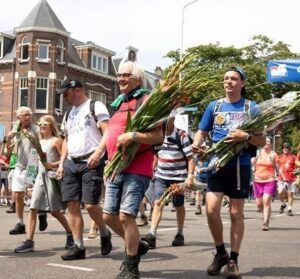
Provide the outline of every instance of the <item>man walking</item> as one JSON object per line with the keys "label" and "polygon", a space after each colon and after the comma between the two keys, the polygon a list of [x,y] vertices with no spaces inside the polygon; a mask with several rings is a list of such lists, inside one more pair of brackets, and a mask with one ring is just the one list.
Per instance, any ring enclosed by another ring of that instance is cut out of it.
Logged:
{"label": "man walking", "polygon": [[[223,266],[226,265],[225,274],[230,278],[240,278],[238,266],[238,260],[239,252],[244,232],[243,209],[244,211],[244,200],[248,195],[250,184],[251,162],[250,163],[251,155],[249,151],[245,149],[242,153],[236,156],[224,167],[217,171],[209,170],[207,173],[208,184],[206,198],[207,207],[206,207],[208,223],[216,248],[216,253],[213,262],[207,269],[207,273],[214,276],[219,274]],[[244,98],[245,90],[245,74],[241,68],[237,67],[232,67],[224,74],[224,82],[225,98],[220,100],[211,102],[208,106],[203,116],[199,125],[199,129],[195,135],[193,147],[195,153],[201,153],[200,147],[208,133],[212,131],[212,140],[214,144],[227,136],[229,142],[240,142],[245,141],[250,144],[256,146],[263,146],[265,142],[265,137],[261,134],[251,135],[236,128],[243,120],[247,113],[251,115],[251,109],[255,103]],[[231,227],[230,231],[231,247],[230,257],[225,249],[223,237],[223,227],[220,214],[222,201],[224,194],[228,196],[230,200],[230,209]]]}
{"label": "man walking", "polygon": [[81,202],[84,203],[89,215],[95,222],[100,229],[101,243],[101,255],[108,255],[112,249],[111,238],[111,234],[103,221],[102,209],[98,204],[99,198],[101,194],[101,184],[103,180],[104,159],[103,156],[105,152],[105,138],[108,126],[109,114],[106,107],[100,102],[95,102],[92,113],[90,107],[91,101],[87,96],[82,84],[76,80],[65,80],[57,94],[63,94],[64,99],[73,107],[65,118],[64,126],[66,134],[63,144],[60,164],[57,173],[62,179],[62,197],[64,202],[67,202],[68,210],[68,218],[74,239],[74,247],[61,256],[63,260],[76,260],[85,258],[85,250],[83,242],[83,229],[84,225],[81,210]]}

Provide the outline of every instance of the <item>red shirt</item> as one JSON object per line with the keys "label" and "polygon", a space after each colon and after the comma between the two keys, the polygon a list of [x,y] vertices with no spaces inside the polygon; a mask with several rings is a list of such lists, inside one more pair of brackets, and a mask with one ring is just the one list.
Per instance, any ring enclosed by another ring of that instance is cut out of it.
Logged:
{"label": "red shirt", "polygon": [[[123,102],[120,107],[115,113],[112,117],[109,122],[109,128],[106,142],[106,146],[108,155],[108,159],[111,160],[118,149],[116,145],[118,136],[124,133],[126,127],[127,121],[127,114],[129,109],[132,117],[135,112],[136,105],[137,99],[133,99],[128,102]],[[152,165],[154,156],[153,151],[151,145],[141,144],[137,154],[131,164],[122,172],[143,175],[147,176],[152,177],[153,173]]]}
{"label": "red shirt", "polygon": [[279,175],[278,180],[282,181],[293,182],[296,180],[296,176],[293,174],[293,170],[294,172],[296,166],[295,165],[296,158],[295,155],[291,154],[281,154],[278,159],[278,161],[277,163],[279,167]]}

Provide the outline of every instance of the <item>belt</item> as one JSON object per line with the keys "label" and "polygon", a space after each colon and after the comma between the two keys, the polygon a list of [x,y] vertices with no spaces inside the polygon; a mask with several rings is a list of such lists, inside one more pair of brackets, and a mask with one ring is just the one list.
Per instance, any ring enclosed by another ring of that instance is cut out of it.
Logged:
{"label": "belt", "polygon": [[73,160],[75,162],[83,161],[84,160],[88,159],[93,152],[91,152],[91,153],[77,157],[70,157],[72,161]]}

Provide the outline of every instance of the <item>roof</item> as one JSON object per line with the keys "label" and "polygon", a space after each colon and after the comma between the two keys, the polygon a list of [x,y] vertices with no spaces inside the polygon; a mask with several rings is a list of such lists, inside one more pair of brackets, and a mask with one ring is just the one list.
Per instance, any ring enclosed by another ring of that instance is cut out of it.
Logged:
{"label": "roof", "polygon": [[69,36],[69,34],[52,9],[46,0],[40,0],[38,3],[31,11],[19,26],[15,28],[15,32],[19,32],[32,30],[45,31],[57,33],[64,35]]}

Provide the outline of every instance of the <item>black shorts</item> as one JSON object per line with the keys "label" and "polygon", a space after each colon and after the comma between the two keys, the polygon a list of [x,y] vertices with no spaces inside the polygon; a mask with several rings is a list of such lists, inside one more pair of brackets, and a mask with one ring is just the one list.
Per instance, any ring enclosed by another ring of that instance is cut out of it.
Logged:
{"label": "black shorts", "polygon": [[63,165],[64,173],[61,188],[63,202],[74,201],[81,201],[86,204],[98,204],[99,199],[101,195],[101,189],[103,181],[103,177],[104,163],[102,159],[99,164],[96,168],[90,169],[87,168],[87,162],[83,161],[74,161],[71,159],[66,159]]}
{"label": "black shorts", "polygon": [[237,166],[226,166],[222,168],[216,173],[212,173],[212,171],[208,171],[207,174],[208,185],[207,186],[207,192],[220,192],[226,195],[231,198],[238,199],[247,199],[249,195],[250,187],[251,169],[250,165],[240,165],[240,180],[241,182],[240,189],[238,189],[237,180]]}

